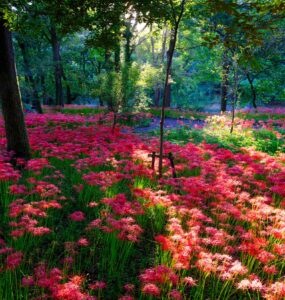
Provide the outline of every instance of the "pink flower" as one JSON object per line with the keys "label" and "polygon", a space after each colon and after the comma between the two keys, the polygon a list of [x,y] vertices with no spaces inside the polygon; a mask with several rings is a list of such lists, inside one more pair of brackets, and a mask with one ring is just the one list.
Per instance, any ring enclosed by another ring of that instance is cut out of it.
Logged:
{"label": "pink flower", "polygon": [[35,236],[41,236],[49,233],[52,231],[49,228],[45,227],[32,227],[27,230],[32,233]]}
{"label": "pink flower", "polygon": [[169,294],[169,296],[171,299],[180,300],[182,299],[182,297],[181,293],[177,290],[172,290]]}
{"label": "pink flower", "polygon": [[96,281],[95,283],[91,284],[89,284],[89,288],[93,290],[102,289],[106,288],[107,286],[107,284],[103,281]]}
{"label": "pink flower", "polygon": [[184,279],[183,277],[183,282],[190,286],[195,286],[197,281],[195,280],[191,277],[185,277]]}
{"label": "pink flower", "polygon": [[84,213],[80,211],[77,211],[69,215],[69,218],[73,220],[74,221],[82,221],[86,218],[85,217]]}
{"label": "pink flower", "polygon": [[77,242],[78,245],[80,246],[84,246],[85,247],[89,245],[89,241],[85,238],[80,238]]}
{"label": "pink flower", "polygon": [[25,286],[32,286],[34,284],[34,280],[32,276],[26,276],[28,277],[23,277],[22,281],[22,285]]}
{"label": "pink flower", "polygon": [[127,292],[132,292],[133,291],[135,287],[134,284],[126,284],[125,283],[124,288]]}
{"label": "pink flower", "polygon": [[145,294],[154,296],[158,297],[159,296],[161,292],[159,288],[158,289],[157,285],[151,283],[147,283],[149,284],[144,285],[142,289],[142,292]]}
{"label": "pink flower", "polygon": [[12,269],[12,270],[19,266],[19,265],[21,262],[23,257],[23,253],[19,251],[17,252],[15,252],[7,256],[6,261],[6,265],[7,269]]}

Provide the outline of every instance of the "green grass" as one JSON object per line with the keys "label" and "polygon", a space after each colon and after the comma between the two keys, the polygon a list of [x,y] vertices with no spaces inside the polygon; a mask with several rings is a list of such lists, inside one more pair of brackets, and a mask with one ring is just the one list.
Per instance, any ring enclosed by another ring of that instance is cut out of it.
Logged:
{"label": "green grass", "polygon": [[[166,109],[165,112],[165,117],[172,118],[176,118],[176,119],[180,118],[193,119],[198,119],[202,120],[206,119],[207,115],[207,114],[199,112],[191,111],[181,111],[173,109]],[[152,115],[156,117],[160,117],[161,115],[161,108],[150,108],[148,112],[152,114]]]}
{"label": "green grass", "polygon": [[[284,137],[278,138],[275,133],[269,130],[263,129],[254,130],[250,129],[242,131],[236,130],[231,134],[228,128],[224,129],[218,128],[214,129],[210,127],[206,127],[202,129],[190,129],[186,126],[181,128],[168,130],[165,133],[165,139],[173,143],[182,145],[191,142],[198,145],[204,141],[209,144],[217,144],[219,147],[229,149],[235,152],[239,152],[241,147],[252,147],[259,151],[262,151],[271,155],[274,155],[279,152],[285,152],[285,142]],[[150,132],[150,135],[159,136],[159,130]]]}
{"label": "green grass", "polygon": [[[98,280],[107,281],[108,288],[104,292],[104,299],[116,299],[123,291],[124,284],[131,282],[139,286],[138,274],[142,270],[152,266],[157,246],[153,238],[158,234],[164,233],[165,219],[165,208],[155,207],[149,207],[144,215],[136,217],[138,223],[144,230],[140,242],[136,243],[118,239],[116,233],[106,233],[96,229],[86,232],[85,228],[90,221],[100,217],[100,211],[107,208],[99,201],[104,197],[111,197],[119,193],[131,196],[130,183],[123,180],[108,188],[106,192],[102,192],[98,186],[92,186],[85,184],[80,174],[71,166],[73,162],[69,160],[62,160],[51,158],[51,164],[65,176],[61,180],[52,179],[48,181],[61,187],[61,192],[67,199],[61,203],[63,209],[49,209],[47,218],[39,219],[39,225],[53,229],[52,233],[38,237],[27,234],[15,240],[9,236],[9,226],[3,227],[8,224],[9,218],[7,218],[8,206],[15,198],[8,193],[8,183],[0,182],[1,196],[1,203],[5,203],[5,209],[1,216],[1,229],[6,231],[2,233],[9,238],[6,242],[18,251],[22,251],[26,254],[23,262],[17,271],[7,271],[0,273],[0,299],[15,300],[30,299],[41,294],[39,287],[28,293],[28,289],[20,285],[19,279],[25,276],[33,274],[33,267],[42,261],[48,262],[48,268],[60,267],[65,256],[69,255],[64,249],[64,242],[76,242],[80,237],[84,236],[88,238],[91,246],[79,248],[71,269],[74,274],[89,274],[87,279],[91,282]],[[156,184],[148,179],[136,178],[134,186],[144,189],[150,187],[154,188]],[[69,214],[78,210],[83,211],[88,218],[81,222],[74,222],[68,218]],[[53,174],[53,169],[45,169],[41,175],[35,176],[39,179]],[[30,172],[25,171],[21,180],[24,184],[29,185],[26,180],[31,176]],[[27,202],[40,200],[39,196],[35,195],[26,196]],[[74,191],[73,185],[84,184],[83,190],[79,192]],[[100,203],[98,207],[90,208],[86,205],[91,201]],[[107,165],[95,168],[97,172],[109,169]]]}
{"label": "green grass", "polygon": [[269,119],[278,120],[283,120],[285,119],[285,115],[279,114],[260,113],[247,113],[237,112],[236,115],[238,118],[248,120],[252,120],[252,119],[256,121],[268,121]]}
{"label": "green grass", "polygon": [[92,115],[97,114],[104,113],[108,112],[107,108],[95,108],[87,107],[85,108],[63,108],[61,111],[62,113],[67,114],[72,114],[88,115]]}

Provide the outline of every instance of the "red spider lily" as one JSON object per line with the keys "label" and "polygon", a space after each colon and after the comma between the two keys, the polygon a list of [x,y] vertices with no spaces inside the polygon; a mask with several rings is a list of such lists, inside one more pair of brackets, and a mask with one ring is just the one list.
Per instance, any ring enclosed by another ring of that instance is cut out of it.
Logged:
{"label": "red spider lily", "polygon": [[75,212],[69,215],[69,218],[74,221],[79,222],[84,220],[85,218],[85,214],[83,212],[79,211],[75,211]]}
{"label": "red spider lily", "polygon": [[142,289],[142,292],[145,294],[157,297],[161,296],[160,295],[161,291],[155,284],[149,283],[147,284],[145,284]]}
{"label": "red spider lily", "polygon": [[6,268],[12,270],[18,267],[20,264],[23,258],[23,253],[19,251],[8,255],[6,259]]}

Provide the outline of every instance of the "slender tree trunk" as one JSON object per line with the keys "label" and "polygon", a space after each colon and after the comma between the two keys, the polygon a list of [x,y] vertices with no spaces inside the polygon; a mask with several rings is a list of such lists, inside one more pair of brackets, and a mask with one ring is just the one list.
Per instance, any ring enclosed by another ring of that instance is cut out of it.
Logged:
{"label": "slender tree trunk", "polygon": [[[151,45],[152,61],[152,65],[155,67],[157,67],[158,64],[156,55],[155,54],[155,41],[152,35],[151,34],[150,42],[151,40]],[[154,88],[154,105],[157,106],[159,105],[160,97],[160,87],[159,83],[155,83]],[[150,30],[151,32],[152,34],[152,25]]]}
{"label": "slender tree trunk", "polygon": [[232,103],[232,114],[231,127],[230,131],[231,135],[233,133],[235,118],[235,108],[238,98],[238,69],[237,62],[238,61],[234,60],[234,93]]}
{"label": "slender tree trunk", "polygon": [[121,52],[120,45],[119,42],[115,49],[115,70],[117,73],[120,72],[120,54]]}
{"label": "slender tree trunk", "polygon": [[54,70],[54,74],[56,89],[56,105],[64,106],[63,96],[62,77],[62,70],[60,52],[60,45],[56,31],[56,29],[54,25],[52,25],[50,29],[51,36],[51,40],[53,55]]}
{"label": "slender tree trunk", "polygon": [[6,26],[3,15],[0,11],[0,89],[0,97],[2,101],[2,107],[5,124],[5,128],[7,141],[7,150],[13,152],[15,158],[21,157],[19,158],[30,159],[30,152],[29,141],[25,124],[23,111],[20,93],[17,78],[12,41],[12,37],[11,33]]}
{"label": "slender tree trunk", "polygon": [[168,34],[168,30],[166,29],[163,34],[162,48],[161,53],[161,64],[163,64],[165,59],[166,45],[167,38]]}
{"label": "slender tree trunk", "polygon": [[107,71],[111,71],[111,69],[112,69],[110,60],[111,58],[111,52],[109,50],[105,50],[105,55],[104,66],[106,70]]}
{"label": "slender tree trunk", "polygon": [[124,68],[122,72],[122,83],[123,87],[122,94],[122,106],[123,108],[127,106],[129,98],[129,90],[130,72],[130,68],[132,64],[132,57],[131,40],[132,38],[131,25],[128,21],[126,24],[126,29],[124,35],[126,41],[125,48],[124,59],[125,57],[125,63]]}
{"label": "slender tree trunk", "polygon": [[[102,67],[102,63],[100,62],[98,62],[97,70],[96,74],[97,72],[97,75],[101,74]],[[100,106],[104,106],[104,102],[101,96],[99,96],[99,104]]]}
{"label": "slender tree trunk", "polygon": [[254,108],[257,109],[256,99],[257,100],[256,90],[253,84],[254,79],[251,79],[249,73],[246,74],[249,84],[250,84],[250,86],[252,94],[252,103]]}
{"label": "slender tree trunk", "polygon": [[112,132],[114,135],[116,125],[117,123],[117,112],[114,112],[113,119]]}
{"label": "slender tree trunk", "polygon": [[155,106],[159,106],[160,99],[161,95],[161,91],[160,84],[156,84],[154,90],[154,104]]}
{"label": "slender tree trunk", "polygon": [[165,106],[168,107],[172,106],[171,105],[171,83],[169,82],[166,88],[166,102]]}
{"label": "slender tree trunk", "polygon": [[130,28],[132,27],[128,21],[126,24],[126,29],[124,35],[126,41],[125,48],[125,62],[126,64],[130,64],[131,62],[131,53],[132,55],[131,45],[132,33]]}
{"label": "slender tree trunk", "polygon": [[40,77],[41,90],[42,92],[43,104],[48,105],[47,96],[45,81],[45,78],[43,74],[41,74]]}
{"label": "slender tree trunk", "polygon": [[38,113],[42,114],[43,112],[39,96],[36,85],[36,82],[32,74],[28,57],[27,52],[27,47],[25,41],[24,41],[19,38],[18,39],[18,43],[22,53],[24,66],[25,73],[28,79],[30,85],[33,91],[32,96],[32,106]]}
{"label": "slender tree trunk", "polygon": [[63,67],[61,66],[62,79],[65,81],[66,89],[66,103],[68,104],[72,104],[72,98],[71,89],[69,84],[67,80],[67,78],[64,71]]}
{"label": "slender tree trunk", "polygon": [[[155,86],[154,91],[154,104],[155,106],[159,106],[160,104],[160,100],[162,92],[162,88],[161,83],[157,83]],[[166,48],[166,44],[168,32],[167,28],[163,33],[162,47],[161,49],[160,62],[162,66],[164,63]],[[152,42],[153,52],[153,60],[154,58],[154,41]],[[156,59],[156,64],[158,64],[157,60]],[[168,95],[167,97],[169,97]]]}
{"label": "slender tree trunk", "polygon": [[227,99],[229,83],[229,77],[230,67],[228,57],[228,51],[226,48],[223,53],[223,59],[222,74],[221,93],[221,112],[226,112],[227,108]]}
{"label": "slender tree trunk", "polygon": [[159,178],[163,177],[162,176],[163,159],[164,143],[164,130],[165,112],[165,108],[166,104],[167,96],[166,90],[169,83],[169,79],[172,63],[174,53],[176,44],[178,31],[180,23],[181,20],[184,12],[184,7],[186,0],[182,0],[181,2],[180,9],[180,13],[178,17],[178,19],[177,20],[175,15],[175,24],[174,28],[171,32],[172,36],[171,37],[172,43],[170,43],[170,44],[167,63],[166,76],[164,90],[162,107],[161,111],[160,130],[160,140],[159,159]]}
{"label": "slender tree trunk", "polygon": [[[166,98],[165,105],[166,107],[170,107],[171,105],[171,83],[169,79],[170,79],[172,70],[171,71],[171,66],[170,68],[168,78],[168,85],[167,83],[165,94],[166,92]],[[176,39],[177,38],[173,36],[176,34],[172,31],[171,30],[171,35],[169,45],[169,50],[167,52],[167,59],[168,63],[166,64],[169,64],[169,60],[171,59],[172,60],[170,57],[172,49],[176,48],[175,47]]]}

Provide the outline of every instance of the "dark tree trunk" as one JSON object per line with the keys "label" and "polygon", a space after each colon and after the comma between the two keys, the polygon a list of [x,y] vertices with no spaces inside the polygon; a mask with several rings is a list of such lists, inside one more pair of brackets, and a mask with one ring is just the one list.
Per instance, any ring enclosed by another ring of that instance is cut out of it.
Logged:
{"label": "dark tree trunk", "polygon": [[110,58],[111,60],[111,52],[109,50],[105,50],[105,55],[104,66],[106,70],[107,71],[111,71],[112,68]]}
{"label": "dark tree trunk", "polygon": [[166,88],[166,100],[165,107],[170,107],[171,105],[171,85],[169,82]]}
{"label": "dark tree trunk", "polygon": [[63,96],[62,79],[62,69],[61,62],[60,49],[60,45],[56,31],[56,28],[52,25],[50,30],[51,36],[51,40],[53,55],[54,70],[54,74],[56,89],[56,105],[64,106]]}
{"label": "dark tree trunk", "polygon": [[131,26],[129,22],[127,22],[126,25],[126,29],[124,35],[126,41],[125,48],[125,62],[126,64],[130,64],[131,62],[131,56],[132,52],[131,45],[132,33],[130,28]]}
{"label": "dark tree trunk", "polygon": [[164,129],[165,113],[165,109],[167,97],[167,92],[166,94],[167,87],[169,83],[169,79],[171,70],[172,62],[176,44],[178,31],[180,23],[181,20],[184,12],[184,7],[186,0],[181,0],[180,12],[177,20],[175,15],[175,24],[174,28],[171,32],[172,36],[171,37],[172,42],[170,44],[168,55],[166,74],[165,84],[164,89],[163,100],[161,112],[160,129],[160,138],[159,159],[159,169],[158,167],[159,174],[159,178],[163,177],[162,176],[163,159],[164,143]]}
{"label": "dark tree trunk", "polygon": [[228,50],[224,50],[223,57],[222,74],[221,93],[221,112],[226,112],[227,108],[227,99],[229,83],[229,77],[230,67],[228,57]]}
{"label": "dark tree trunk", "polygon": [[104,102],[101,96],[99,96],[99,104],[102,108],[104,106]]}
{"label": "dark tree trunk", "polygon": [[154,102],[155,106],[159,106],[161,94],[161,89],[159,84],[156,84],[154,91]]}
{"label": "dark tree trunk", "polygon": [[24,120],[24,117],[19,88],[17,80],[17,76],[15,64],[11,33],[5,25],[3,15],[0,11],[0,89],[0,97],[2,101],[2,107],[5,124],[7,143],[7,151],[13,151],[14,158],[19,158],[30,159],[30,150],[28,137]]}
{"label": "dark tree trunk", "polygon": [[26,76],[31,87],[33,92],[32,95],[32,106],[38,113],[42,114],[43,112],[39,96],[36,85],[36,82],[32,74],[28,57],[27,52],[27,47],[25,41],[24,41],[19,38],[18,40],[18,44],[21,50],[21,51],[23,58],[24,68]]}
{"label": "dark tree trunk", "polygon": [[257,105],[256,103],[257,97],[255,88],[253,84],[254,79],[251,79],[249,74],[247,73],[246,75],[249,83],[250,85],[251,90],[252,94],[252,103],[254,108],[257,109]]}
{"label": "dark tree trunk", "polygon": [[115,71],[118,72],[120,71],[120,51],[121,53],[120,48],[120,44],[118,44],[115,49]]}

